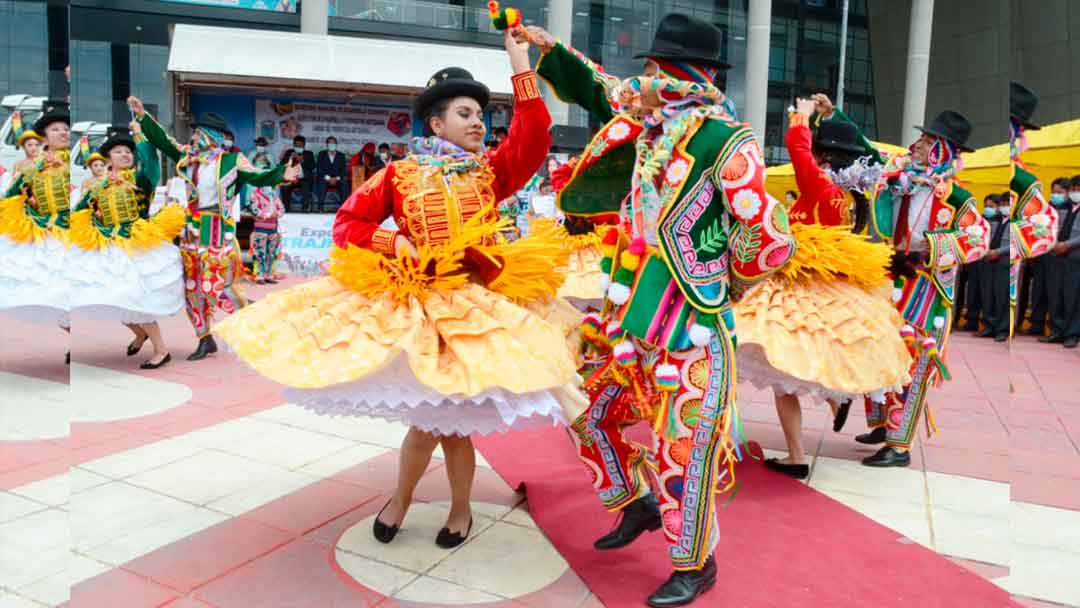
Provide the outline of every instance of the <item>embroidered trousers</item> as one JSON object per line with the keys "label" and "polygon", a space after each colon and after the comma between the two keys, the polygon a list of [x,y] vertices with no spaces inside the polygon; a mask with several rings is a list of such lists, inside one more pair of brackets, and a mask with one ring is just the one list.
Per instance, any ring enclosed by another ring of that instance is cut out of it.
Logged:
{"label": "embroidered trousers", "polygon": [[182,234],[180,247],[185,279],[185,311],[199,339],[210,334],[214,310],[219,309],[229,314],[247,305],[248,301],[235,283],[236,278],[243,275],[242,261],[234,238],[225,239],[218,244],[202,244],[199,233],[189,228]]}
{"label": "embroidered trousers", "polygon": [[273,230],[256,228],[251,235],[250,250],[253,259],[254,273],[255,279],[271,279],[274,275],[274,269],[280,256],[282,239],[280,232]]}

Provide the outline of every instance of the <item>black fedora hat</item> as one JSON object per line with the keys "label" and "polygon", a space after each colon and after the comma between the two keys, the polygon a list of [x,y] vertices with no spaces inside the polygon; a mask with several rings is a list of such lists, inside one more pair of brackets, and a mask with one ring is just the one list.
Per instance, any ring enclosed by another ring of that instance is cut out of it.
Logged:
{"label": "black fedora hat", "polygon": [[1035,92],[1018,82],[1010,82],[1010,116],[1020,121],[1024,128],[1030,130],[1038,130],[1042,127],[1032,122],[1031,121],[1039,101],[1039,97]]}
{"label": "black fedora hat", "polygon": [[216,113],[212,112],[206,112],[199,116],[198,120],[191,125],[193,129],[203,127],[217,130],[223,133],[229,131],[227,122],[223,117]]}
{"label": "black fedora hat", "polygon": [[969,121],[958,112],[947,110],[937,115],[927,126],[916,126],[915,128],[926,134],[942,137],[956,145],[962,150],[968,152],[975,150],[966,144],[973,127]]}
{"label": "black fedora hat", "polygon": [[62,122],[70,126],[71,122],[68,102],[61,100],[50,100],[43,101],[42,108],[42,114],[35,122],[33,126],[33,131],[43,136],[47,126],[55,122]]}
{"label": "black fedora hat", "polygon": [[856,126],[845,121],[833,120],[825,120],[818,126],[813,143],[814,149],[830,149],[855,154],[867,154],[866,150],[858,144],[859,134]]}
{"label": "black fedora hat", "polygon": [[460,67],[449,67],[438,71],[429,80],[425,89],[416,100],[413,107],[413,112],[416,119],[422,121],[428,117],[432,107],[440,100],[464,96],[474,99],[482,108],[486,107],[490,99],[490,92],[487,86],[480,82],[475,80],[470,72]]}
{"label": "black fedora hat", "polygon": [[637,54],[634,58],[666,59],[699,63],[726,70],[732,66],[719,59],[722,41],[722,32],[712,24],[702,20],[676,13],[665,15],[661,21],[656,32],[651,48],[646,52]]}
{"label": "black fedora hat", "polygon": [[127,146],[134,154],[136,144],[128,129],[117,127],[110,127],[107,133],[107,137],[103,144],[99,147],[99,153],[107,158],[111,150],[118,146]]}

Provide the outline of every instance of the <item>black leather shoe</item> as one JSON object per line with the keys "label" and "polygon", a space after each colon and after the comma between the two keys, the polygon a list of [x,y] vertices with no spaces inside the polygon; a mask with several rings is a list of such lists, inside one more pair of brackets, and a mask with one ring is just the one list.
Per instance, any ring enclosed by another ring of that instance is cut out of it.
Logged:
{"label": "black leather shoe", "polygon": [[964,322],[957,325],[956,330],[959,331],[973,331],[977,329],[977,324],[970,322]]}
{"label": "black leather shoe", "polygon": [[1023,335],[1034,336],[1044,336],[1044,330],[1042,326],[1032,326],[1022,332]]}
{"label": "black leather shoe", "polygon": [[157,369],[163,366],[171,361],[171,353],[166,353],[165,357],[160,360],[159,362],[155,363],[150,360],[146,361],[140,365],[140,369],[149,370],[153,369]]}
{"label": "black leather shoe", "polygon": [[437,546],[446,549],[454,548],[462,544],[469,536],[474,521],[470,518],[469,524],[464,534],[450,532],[449,527],[443,527],[439,532],[435,541]]}
{"label": "black leather shoe", "polygon": [[1069,349],[1073,349],[1077,347],[1080,342],[1080,338],[1076,337],[1071,337],[1064,340],[1063,343],[1064,348]]}
{"label": "black leather shoe", "polygon": [[661,527],[661,519],[657,500],[655,496],[651,493],[625,506],[621,512],[621,520],[614,530],[594,542],[594,548],[601,550],[616,549],[628,545],[646,531],[655,531]]}
{"label": "black leather shoe", "polygon": [[373,526],[373,536],[380,542],[386,544],[391,542],[399,531],[399,525],[388,525],[382,522],[379,518],[384,510],[391,503],[388,501],[376,516]]}
{"label": "black leather shoe", "polygon": [[868,433],[857,435],[854,441],[864,444],[871,445],[883,443],[886,441],[887,432],[884,427],[879,427]]}
{"label": "black leather shoe", "polygon": [[992,329],[988,327],[986,327],[974,335],[977,337],[991,337],[994,333]]}
{"label": "black leather shoe", "polygon": [[706,592],[716,584],[717,570],[714,558],[710,556],[701,570],[685,571],[677,571],[654,593],[647,600],[648,605],[654,608],[665,608],[683,606],[691,603],[700,595]]}
{"label": "black leather shoe", "polygon": [[809,465],[803,464],[793,464],[781,463],[778,459],[772,458],[765,461],[766,468],[776,472],[781,473],[799,479],[806,479],[809,475]]}
{"label": "black leather shoe", "polygon": [[832,428],[834,432],[840,432],[846,423],[850,409],[852,404],[851,400],[846,400],[839,404],[834,420]]}
{"label": "black leather shoe", "polygon": [[1037,340],[1041,343],[1050,343],[1055,344],[1064,342],[1064,337],[1054,334],[1053,334],[1049,336],[1042,336]]}
{"label": "black leather shoe", "polygon": [[70,352],[68,351],[65,356],[65,363],[66,365],[70,365]]}
{"label": "black leather shoe", "polygon": [[1006,342],[1008,339],[1008,333],[1006,332],[1004,333],[999,333],[994,335],[994,340],[997,342]]}
{"label": "black leather shoe", "polygon": [[206,336],[201,338],[196,350],[192,354],[187,357],[187,360],[192,361],[202,360],[209,355],[217,352],[217,346],[212,336]]}
{"label": "black leather shoe", "polygon": [[910,465],[911,458],[909,452],[894,449],[887,446],[882,448],[872,456],[867,457],[862,460],[862,464],[873,467],[906,467]]}
{"label": "black leather shoe", "polygon": [[137,338],[128,345],[126,352],[126,355],[129,357],[136,355],[141,349],[147,340],[147,338],[143,338],[141,339]]}

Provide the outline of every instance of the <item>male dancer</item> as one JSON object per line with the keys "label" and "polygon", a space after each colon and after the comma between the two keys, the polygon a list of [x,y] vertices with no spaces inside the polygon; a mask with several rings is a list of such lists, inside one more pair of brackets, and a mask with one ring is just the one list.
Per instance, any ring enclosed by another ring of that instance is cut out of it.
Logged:
{"label": "male dancer", "polygon": [[189,145],[178,144],[145,110],[142,102],[137,97],[128,97],[128,103],[148,142],[176,163],[177,172],[189,185],[186,225],[181,235],[181,254],[184,266],[186,304],[185,309],[199,339],[199,345],[187,360],[201,360],[218,349],[210,331],[215,307],[229,314],[249,303],[234,281],[243,276],[242,262],[235,236],[235,226],[239,218],[239,190],[245,185],[274,187],[285,181],[295,180],[299,174],[299,167],[282,165],[260,172],[240,153],[227,151],[222,148],[228,128],[224,119],[213,113],[205,113],[194,125]]}
{"label": "male dancer", "polygon": [[923,134],[910,148],[910,153],[890,160],[872,203],[872,218],[875,232],[896,249],[891,271],[894,279],[893,298],[906,324],[902,331],[914,358],[911,383],[903,391],[869,396],[866,401],[868,424],[873,431],[856,437],[861,444],[887,444],[873,455],[862,460],[863,465],[876,467],[907,466],[919,418],[925,415],[930,430],[934,424],[926,406],[927,393],[932,381],[948,379],[943,356],[952,325],[954,289],[959,265],[976,261],[986,255],[990,241],[989,223],[978,211],[975,198],[960,186],[955,178],[961,151],[973,151],[966,144],[972,129],[969,121],[956,111],[944,111],[925,127],[917,127]]}
{"label": "male dancer", "polygon": [[[709,23],[673,13],[661,20],[643,75],[621,82],[538,27],[526,30],[544,53],[537,71],[566,100],[578,103],[606,125],[588,146],[558,200],[563,213],[589,217],[621,212],[621,226],[607,230],[602,267],[611,279],[602,315],[588,318],[585,332],[601,357],[585,383],[592,404],[574,423],[580,456],[605,507],[623,514],[618,527],[595,543],[596,549],[613,549],[627,545],[645,531],[663,527],[675,573],[647,600],[652,607],[685,606],[716,583],[717,568],[713,554],[719,540],[715,512],[718,480],[730,488],[736,447],[727,435],[736,428],[732,300],[786,263],[795,250],[784,210],[764,190],[764,162],[750,127],[733,121],[723,106],[724,96],[712,83],[720,70],[731,67],[717,59],[722,34]],[[628,441],[622,431],[642,419],[651,421],[658,436],[656,453]],[[647,461],[657,461],[659,502],[646,478]]]}

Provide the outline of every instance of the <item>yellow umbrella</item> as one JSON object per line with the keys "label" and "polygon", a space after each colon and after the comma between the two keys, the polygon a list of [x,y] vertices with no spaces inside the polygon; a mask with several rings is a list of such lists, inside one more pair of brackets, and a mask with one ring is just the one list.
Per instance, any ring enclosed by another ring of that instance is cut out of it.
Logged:
{"label": "yellow umbrella", "polygon": [[1009,145],[1005,143],[981,148],[971,153],[962,153],[963,169],[957,174],[957,178],[965,189],[971,192],[976,199],[981,211],[986,195],[1008,192],[1011,173],[1009,150]]}

